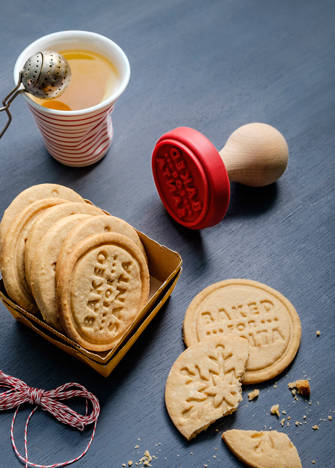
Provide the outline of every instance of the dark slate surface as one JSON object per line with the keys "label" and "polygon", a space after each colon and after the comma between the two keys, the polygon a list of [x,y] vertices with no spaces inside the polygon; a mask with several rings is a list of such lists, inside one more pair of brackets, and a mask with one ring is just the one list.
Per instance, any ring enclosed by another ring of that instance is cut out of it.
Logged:
{"label": "dark slate surface", "polygon": [[[1,141],[0,208],[1,214],[17,194],[29,185],[51,182],[67,185],[113,214],[122,218],[161,243],[179,252],[185,262],[182,275],[171,298],[109,378],[105,378],[62,352],[14,320],[1,303],[0,369],[23,380],[32,386],[50,389],[69,381],[78,381],[98,396],[101,404],[101,412],[95,440],[88,453],[76,467],[120,467],[129,461],[138,462],[145,450],[158,457],[151,463],[158,468],[242,467],[221,441],[221,432],[230,428],[263,430],[270,427],[287,433],[298,449],[304,467],[333,468],[335,455],[334,314],[334,184],[335,110],[334,79],[335,9],[333,0],[260,1],[202,0],[137,1],[77,0],[56,2],[12,0],[0,4],[0,72],[1,94],[5,96],[13,86],[12,72],[16,58],[27,45],[42,35],[65,29],[83,29],[103,34],[118,43],[129,57],[132,75],[128,88],[117,103],[113,116],[115,139],[107,156],[95,166],[82,169],[67,168],[53,160],[46,151],[38,131],[22,99],[12,103],[13,122]],[[235,414],[217,422],[191,442],[186,442],[171,423],[164,406],[164,388],[169,369],[184,348],[181,331],[185,310],[194,296],[205,287],[217,281],[237,277],[260,281],[278,290],[290,300],[298,312],[302,323],[302,341],[297,357],[289,368],[276,379],[256,386],[261,390],[258,401],[248,402],[247,392],[254,388],[243,389],[243,400]],[[255,120],[273,125],[286,137],[290,150],[289,168],[279,183],[256,190],[233,183],[231,201],[226,218],[217,226],[201,232],[192,232],[179,226],[169,218],[158,197],[151,174],[150,159],[155,142],[165,132],[179,126],[189,126],[203,132],[219,150],[230,134],[240,126]],[[61,425],[40,410],[32,419],[28,434],[31,460],[50,464],[72,458],[83,449],[90,435]],[[0,468],[21,467],[10,445],[11,410],[0,415]],[[309,377],[312,391],[311,406],[302,399],[295,401],[287,387],[288,381]],[[270,407],[277,402],[290,418],[291,424],[282,428],[276,417],[270,415]],[[16,431],[19,449],[23,450],[22,435],[28,408],[24,407],[19,415]],[[304,422],[296,428],[295,421]]]}

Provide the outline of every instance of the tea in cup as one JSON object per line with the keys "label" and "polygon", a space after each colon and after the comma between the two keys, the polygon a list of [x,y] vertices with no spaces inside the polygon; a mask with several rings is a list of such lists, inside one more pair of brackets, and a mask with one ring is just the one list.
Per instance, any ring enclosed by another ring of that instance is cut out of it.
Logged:
{"label": "tea in cup", "polygon": [[129,81],[130,75],[130,66],[127,57],[117,44],[105,37],[95,33],[83,31],[65,31],[44,36],[33,43],[24,50],[17,60],[14,70],[14,80],[18,81],[19,73],[23,65],[29,57],[38,52],[45,50],[53,50],[64,56],[68,62],[71,69],[71,81],[67,89],[58,97],[54,99],[39,99],[27,93],[21,93],[35,119],[37,125],[41,132],[48,152],[61,163],[71,166],[88,166],[98,161],[105,156],[111,144],[113,136],[113,129],[110,115],[116,101],[125,89]]}

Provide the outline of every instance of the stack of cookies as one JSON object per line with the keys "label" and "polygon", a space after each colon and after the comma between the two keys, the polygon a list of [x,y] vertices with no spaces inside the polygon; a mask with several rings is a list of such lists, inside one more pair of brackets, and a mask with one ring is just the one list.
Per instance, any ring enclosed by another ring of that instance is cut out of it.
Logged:
{"label": "stack of cookies", "polygon": [[0,266],[5,289],[9,297],[19,306],[34,315],[41,316],[45,322],[58,332],[65,334],[86,349],[93,351],[107,351],[115,346],[147,302],[149,294],[149,272],[145,250],[135,229],[123,220],[112,216],[84,199],[70,188],[54,184],[41,184],[27,189],[19,194],[5,211],[0,224]]}

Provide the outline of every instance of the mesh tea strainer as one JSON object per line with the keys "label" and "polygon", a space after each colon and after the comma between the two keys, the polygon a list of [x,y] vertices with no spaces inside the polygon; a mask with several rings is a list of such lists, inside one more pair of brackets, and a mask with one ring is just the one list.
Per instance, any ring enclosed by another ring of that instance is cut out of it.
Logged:
{"label": "mesh tea strainer", "polygon": [[0,139],[7,129],[12,119],[9,109],[10,105],[17,95],[23,92],[27,92],[40,99],[52,99],[60,96],[69,85],[71,77],[71,72],[69,64],[63,56],[53,51],[43,51],[35,54],[27,60],[19,74],[19,80],[17,85],[6,97],[2,102],[3,106],[0,110],[7,112],[8,120],[4,128],[0,134]]}

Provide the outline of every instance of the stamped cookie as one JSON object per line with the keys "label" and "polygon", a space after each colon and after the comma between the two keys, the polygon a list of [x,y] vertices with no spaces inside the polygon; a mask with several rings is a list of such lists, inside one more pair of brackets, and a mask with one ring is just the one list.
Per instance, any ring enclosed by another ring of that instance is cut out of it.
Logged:
{"label": "stamped cookie", "polygon": [[71,202],[61,205],[55,206],[44,212],[36,221],[31,229],[26,243],[25,252],[25,265],[27,282],[29,287],[31,281],[30,276],[33,258],[39,242],[50,227],[60,219],[75,214],[87,214],[93,216],[100,215],[104,213],[102,209],[88,203],[82,203],[78,202],[70,203]]}
{"label": "stamped cookie", "polygon": [[56,292],[56,280],[55,273],[57,258],[63,242],[70,230],[84,219],[92,217],[86,214],[74,214],[66,217],[59,220],[48,229],[38,244],[32,264],[31,273],[31,287],[34,298],[45,322],[59,331],[63,331],[57,309]]}
{"label": "stamped cookie", "polygon": [[301,332],[300,320],[294,307],[283,295],[271,288],[258,282],[240,279],[233,279],[220,282],[207,287],[195,297],[187,309],[183,325],[184,339],[187,346],[214,336],[239,336],[247,339],[249,343],[249,358],[246,372],[243,380],[243,384],[252,384],[262,382],[278,375],[291,363],[297,352],[300,344]]}
{"label": "stamped cookie", "polygon": [[1,272],[5,288],[10,298],[20,306],[33,314],[37,314],[38,310],[26,280],[25,269],[25,246],[30,231],[37,218],[46,210],[54,206],[68,203],[68,201],[58,198],[40,199],[30,204],[16,215],[9,227],[5,236],[1,253]]}
{"label": "stamped cookie", "polygon": [[179,356],[172,367],[167,380],[165,394],[165,399],[167,410],[175,426],[187,440],[190,440],[216,420],[235,411],[242,399],[241,390],[241,380],[244,374],[248,357],[248,342],[244,339],[232,336],[220,336],[192,345]]}
{"label": "stamped cookie", "polygon": [[56,270],[56,278],[58,278],[59,273],[67,257],[74,247],[80,242],[91,235],[106,232],[113,232],[121,234],[129,238],[138,246],[145,258],[147,257],[142,243],[135,229],[123,220],[112,216],[103,215],[101,216],[95,216],[94,219],[87,219],[83,221],[75,227],[73,229],[68,235],[64,242],[57,261]]}
{"label": "stamped cookie", "polygon": [[286,434],[275,431],[266,431],[262,432],[237,430],[230,430],[223,433],[222,437],[229,448],[242,462],[253,468],[302,468],[302,466],[297,450]]}
{"label": "stamped cookie", "polygon": [[147,302],[149,291],[149,272],[145,258],[134,242],[122,235],[113,233],[105,233],[92,235],[77,245],[69,255],[60,272],[57,284],[57,297],[58,309],[62,325],[67,335],[86,349],[94,351],[104,351],[112,349],[117,343]]}
{"label": "stamped cookie", "polygon": [[58,198],[73,202],[84,202],[84,199],[78,194],[70,188],[55,184],[41,184],[39,185],[32,186],[23,191],[16,197],[5,211],[0,224],[0,253],[1,251],[4,237],[11,223],[16,215],[30,204],[40,199],[53,198]]}

